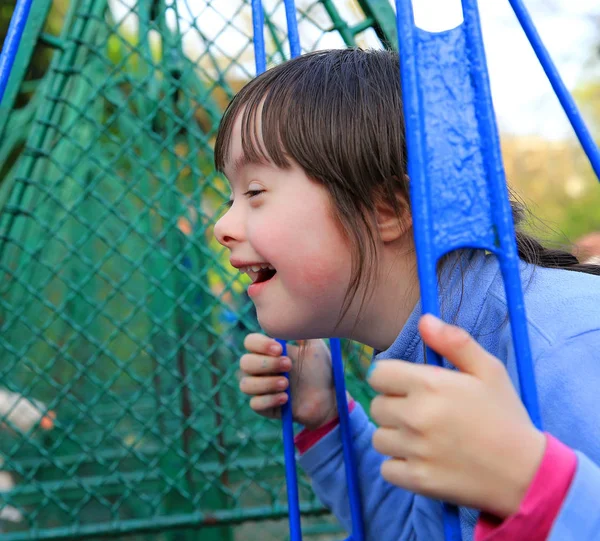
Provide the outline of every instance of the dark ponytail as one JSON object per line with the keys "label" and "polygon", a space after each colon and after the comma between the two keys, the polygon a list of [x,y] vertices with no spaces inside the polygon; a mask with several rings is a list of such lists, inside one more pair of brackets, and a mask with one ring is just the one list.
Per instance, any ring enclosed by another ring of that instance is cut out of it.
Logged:
{"label": "dark ponytail", "polygon": [[512,199],[513,218],[515,223],[517,248],[520,259],[528,263],[543,267],[562,269],[586,273],[596,275],[600,275],[600,265],[580,263],[577,257],[568,251],[548,248],[544,246],[535,238],[520,230],[519,225],[524,221],[526,210],[523,204]]}

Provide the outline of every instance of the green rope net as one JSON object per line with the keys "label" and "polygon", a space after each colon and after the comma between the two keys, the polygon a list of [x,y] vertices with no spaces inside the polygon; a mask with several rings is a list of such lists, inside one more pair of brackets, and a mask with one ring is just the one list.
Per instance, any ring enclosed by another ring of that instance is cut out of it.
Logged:
{"label": "green rope net", "polygon": [[[256,417],[238,391],[237,366],[245,334],[257,330],[253,308],[246,295],[244,279],[228,266],[226,254],[213,238],[212,227],[228,194],[226,183],[213,169],[212,149],[219,120],[229,100],[254,74],[250,4],[241,0],[177,1],[72,0],[58,27],[48,28],[48,13],[67,3],[36,0],[0,112],[0,529],[3,540],[112,538],[216,541],[287,538],[286,504],[280,424]],[[394,14],[387,0],[339,1],[297,1],[300,31],[305,49],[393,44]],[[301,500],[306,536],[340,539],[338,528],[301,477]],[[267,46],[271,65],[287,58],[284,5],[265,1]],[[369,394],[361,380],[370,354],[346,343],[349,391],[364,402]],[[49,61],[42,74],[28,68],[40,54]]]}

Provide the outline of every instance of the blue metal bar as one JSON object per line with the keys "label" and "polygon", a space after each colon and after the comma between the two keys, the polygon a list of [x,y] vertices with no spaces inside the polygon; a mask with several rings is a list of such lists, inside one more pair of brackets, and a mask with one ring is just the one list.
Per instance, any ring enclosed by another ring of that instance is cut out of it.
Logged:
{"label": "blue metal bar", "polygon": [[[404,104],[408,153],[408,172],[411,183],[414,232],[417,250],[418,273],[420,284],[422,309],[424,313],[430,313],[439,317],[439,309],[437,297],[437,275],[436,270],[437,258],[433,243],[433,218],[428,203],[431,199],[428,182],[424,118],[420,113],[422,99],[416,53],[415,26],[411,0],[396,0],[396,9],[398,40],[401,59],[401,77]],[[446,541],[462,541],[458,507],[442,502],[443,512],[444,534]],[[432,362],[438,366],[442,366],[442,357],[427,346],[426,353],[428,362]]]}
{"label": "blue metal bar", "polygon": [[263,73],[266,69],[266,56],[264,34],[264,13],[262,4],[262,0],[252,0],[253,39],[254,43],[254,48],[256,71],[257,75]]}
{"label": "blue metal bar", "polygon": [[[301,521],[299,505],[298,487],[296,473],[296,466],[294,450],[293,416],[292,413],[292,398],[289,390],[288,386],[288,402],[283,406],[282,411],[284,439],[284,449],[291,446],[291,451],[285,455],[286,481],[287,486],[289,513],[290,537],[290,541],[302,541]],[[300,52],[299,38],[295,13],[295,6],[293,0],[285,0],[286,17],[288,30],[288,37],[290,45],[290,51],[292,58],[299,56]]]}
{"label": "blue metal bar", "polygon": [[[291,385],[287,388],[288,402],[282,406],[282,418],[285,468],[290,532],[290,541],[302,541],[301,522],[299,503],[297,474],[296,467],[292,402],[292,398],[290,389]],[[283,351],[282,355],[287,355],[287,351],[286,342],[282,340],[276,340],[282,345]],[[285,376],[289,379],[289,374],[285,372]]]}
{"label": "blue metal bar", "polygon": [[33,0],[18,0],[15,7],[0,56],[0,105],[2,101],[14,63],[31,8]]}
{"label": "blue metal bar", "polygon": [[284,0],[286,15],[288,33],[288,37],[290,48],[290,53],[292,58],[300,56],[301,52],[300,42],[297,22],[296,17],[296,9],[294,0]]}
{"label": "blue metal bar", "polygon": [[[297,476],[295,457],[294,428],[292,404],[291,385],[287,389],[288,402],[281,407],[285,471],[287,493],[290,536],[290,541],[302,541],[301,522]],[[253,38],[256,70],[258,76],[266,70],[266,54],[264,36],[264,12],[261,0],[252,0]],[[287,346],[285,340],[276,340],[282,347],[282,354],[287,356]],[[289,380],[289,373],[284,373],[285,377]]]}
{"label": "blue metal bar", "polygon": [[347,481],[352,524],[352,533],[350,539],[354,541],[365,541],[365,532],[356,464],[354,453],[345,385],[344,372],[340,340],[333,338],[329,340],[332,357],[332,366],[338,413],[339,417],[346,477]]}
{"label": "blue metal bar", "polygon": [[[462,0],[464,23],[455,29],[434,34],[415,28],[411,0],[397,0],[397,24],[405,115],[414,229],[423,313],[431,313],[439,317],[437,264],[442,256],[460,248],[488,248],[499,258],[504,281],[520,380],[522,398],[535,424],[540,426],[537,392],[531,359],[520,279],[514,229],[502,162],[476,0]],[[461,540],[460,518],[457,507],[443,503],[444,537],[448,540]],[[427,347],[427,361],[442,366],[442,357]],[[461,192],[467,211],[461,214],[453,194]],[[466,163],[446,159],[450,152],[466,157]],[[455,129],[457,135],[452,142],[447,138],[448,129]]]}
{"label": "blue metal bar", "polygon": [[[352,520],[352,535],[347,540],[363,541],[365,537],[358,482],[353,449],[341,351],[340,339],[331,339],[332,365],[340,425],[342,444]],[[282,408],[282,415],[285,467],[289,515],[290,541],[298,541],[302,539],[295,454],[291,389],[288,386],[288,401]],[[266,58],[264,38],[264,15],[261,0],[252,0],[255,59],[257,75],[266,70]],[[294,1],[285,0],[286,15],[291,57],[295,58],[301,54],[301,50]],[[286,342],[282,340],[276,340],[283,346],[283,356],[287,354]],[[284,375],[289,379],[289,373]]]}
{"label": "blue metal bar", "polygon": [[517,366],[521,398],[534,424],[538,429],[542,428],[541,415],[539,409],[538,396],[528,335],[520,275],[518,267],[519,262],[515,239],[514,226],[502,161],[500,141],[494,113],[482,35],[476,0],[463,0],[464,23],[466,27],[467,48],[471,55],[473,84],[479,90],[477,110],[481,140],[486,146],[486,169],[492,200],[491,210],[494,214],[493,221],[501,225],[505,235],[499,235],[498,241],[500,250],[494,252],[499,259],[506,293],[514,347],[517,354]]}
{"label": "blue metal bar", "polygon": [[512,7],[524,31],[554,90],[578,138],[598,179],[600,180],[600,151],[585,124],[573,99],[561,78],[533,23],[531,18],[521,0],[509,0]]}

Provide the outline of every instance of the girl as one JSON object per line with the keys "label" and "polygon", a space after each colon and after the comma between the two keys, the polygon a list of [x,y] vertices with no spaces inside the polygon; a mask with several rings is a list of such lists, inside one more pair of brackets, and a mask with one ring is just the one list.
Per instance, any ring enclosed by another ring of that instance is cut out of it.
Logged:
{"label": "girl", "polygon": [[[232,192],[230,208],[215,226],[215,236],[231,253],[230,263],[253,279],[247,292],[255,304],[260,325],[266,334],[290,340],[340,336],[374,347],[376,356],[369,382],[380,394],[370,405],[375,427],[358,404],[349,404],[368,540],[443,540],[440,499],[459,504],[464,539],[600,539],[600,436],[597,391],[600,380],[600,283],[597,266],[581,265],[572,254],[547,250],[520,231],[517,235],[530,336],[545,432],[540,434],[530,422],[515,390],[516,368],[502,280],[495,257],[468,249],[444,258],[438,269],[443,318],[458,325],[450,326],[431,316],[421,317],[408,190],[398,55],[388,51],[332,50],[306,55],[274,68],[249,83],[232,101],[222,120],[215,147],[215,166],[228,177]],[[281,353],[280,345],[266,336],[251,333],[246,339],[240,386],[255,411],[271,417],[286,400],[284,371],[293,370],[293,415],[305,428],[297,439],[301,465],[311,478],[317,495],[349,529],[350,517],[327,348],[318,340],[309,342],[301,371]],[[446,358],[459,371],[434,368],[423,359],[423,341]]]}

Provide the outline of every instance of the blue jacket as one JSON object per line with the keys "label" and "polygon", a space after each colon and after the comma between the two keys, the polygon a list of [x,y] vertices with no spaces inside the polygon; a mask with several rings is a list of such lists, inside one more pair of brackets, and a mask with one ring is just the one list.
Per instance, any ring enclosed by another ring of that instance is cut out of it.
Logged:
{"label": "blue jacket", "polygon": [[[541,409],[543,428],[576,451],[578,461],[576,474],[548,539],[552,541],[600,541],[600,392],[600,277],[573,271],[549,269],[523,264],[521,269],[530,340]],[[380,476],[380,465],[385,458],[372,447],[372,435],[375,428],[359,405],[350,414],[368,541],[444,541],[440,503],[389,484]],[[461,257],[462,265],[453,265],[442,279],[442,311],[444,319],[468,330],[484,348],[504,362],[517,390],[518,381],[503,284],[496,258],[481,252],[469,252]],[[342,453],[338,427],[299,458],[300,464],[311,478],[315,492],[324,504],[330,508],[347,530],[351,529]],[[416,326],[422,312],[418,304],[395,342],[385,351],[376,353],[374,360],[401,359],[417,363],[423,363],[423,345]],[[464,541],[471,540],[478,513],[475,509],[460,508],[460,517]]]}

